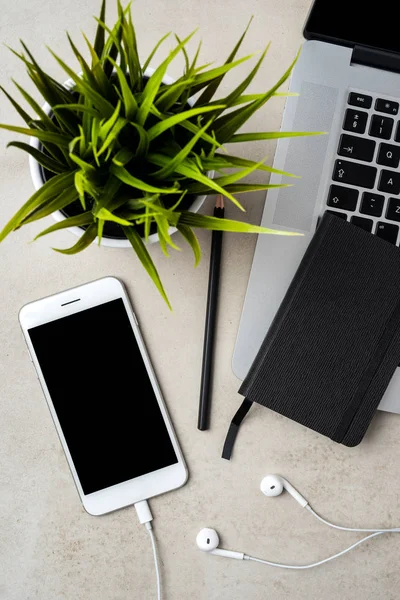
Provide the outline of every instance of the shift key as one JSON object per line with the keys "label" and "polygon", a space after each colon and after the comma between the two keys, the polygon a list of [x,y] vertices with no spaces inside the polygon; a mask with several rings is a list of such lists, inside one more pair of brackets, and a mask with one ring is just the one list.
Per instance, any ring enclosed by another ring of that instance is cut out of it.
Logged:
{"label": "shift key", "polygon": [[336,160],[333,175],[333,180],[338,182],[371,189],[374,187],[377,171],[375,167],[360,164],[341,160]]}

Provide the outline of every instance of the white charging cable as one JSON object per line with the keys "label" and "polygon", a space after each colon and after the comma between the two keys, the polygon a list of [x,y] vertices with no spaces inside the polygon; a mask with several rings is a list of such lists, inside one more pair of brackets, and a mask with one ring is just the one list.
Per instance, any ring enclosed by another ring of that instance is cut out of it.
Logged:
{"label": "white charging cable", "polygon": [[161,600],[161,581],[159,564],[159,560],[154,533],[152,527],[151,522],[153,518],[148,502],[145,500],[138,502],[134,505],[139,519],[140,523],[145,525],[150,537],[153,551],[154,561],[156,574],[157,588],[157,596],[158,600]]}

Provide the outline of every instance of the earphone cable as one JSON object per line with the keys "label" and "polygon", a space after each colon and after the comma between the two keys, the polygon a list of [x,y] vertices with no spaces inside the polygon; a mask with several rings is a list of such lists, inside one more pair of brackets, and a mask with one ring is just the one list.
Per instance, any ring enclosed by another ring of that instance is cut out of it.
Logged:
{"label": "earphone cable", "polygon": [[366,533],[371,532],[394,533],[400,532],[400,528],[353,528],[341,526],[334,524],[327,520],[322,517],[312,509],[309,503],[306,507],[309,512],[318,520],[326,525],[335,529],[345,531]]}
{"label": "earphone cable", "polygon": [[244,555],[244,560],[247,560],[264,564],[275,567],[282,568],[298,570],[302,570],[311,568],[316,567],[330,561],[340,557],[355,548],[359,545],[377,536],[382,535],[389,532],[382,531],[378,531],[363,538],[350,546],[344,550],[334,555],[320,561],[313,563],[305,565],[291,565],[272,562],[246,555]]}

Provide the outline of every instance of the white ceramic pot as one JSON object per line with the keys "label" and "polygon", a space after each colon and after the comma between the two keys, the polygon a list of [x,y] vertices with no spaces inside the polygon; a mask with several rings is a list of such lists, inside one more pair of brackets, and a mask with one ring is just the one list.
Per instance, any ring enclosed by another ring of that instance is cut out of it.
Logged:
{"label": "white ceramic pot", "polygon": [[[36,190],[40,189],[45,182],[43,178],[42,169],[38,162],[31,156],[29,156],[29,161],[31,177]],[[107,238],[102,237],[101,245],[106,247],[127,248],[132,246],[127,239]],[[205,195],[195,197],[196,198],[191,206],[191,212],[198,212],[206,199]],[[51,214],[55,220],[59,222],[66,219],[65,215],[60,210]],[[72,227],[67,229],[75,235],[81,237],[83,230],[79,227]],[[30,137],[30,145],[39,149],[40,143],[38,138]],[[149,235],[148,242],[153,243],[160,241],[157,233]],[[74,88],[74,80],[68,79],[63,85],[68,89]],[[174,83],[174,79],[167,75],[163,79],[163,83],[167,85]],[[51,114],[51,108],[49,104],[45,103],[42,108],[47,114]],[[144,74],[149,77],[154,73],[154,69],[148,67]],[[178,230],[174,227],[169,227],[170,236]],[[188,103],[193,106],[193,100],[189,98]],[[93,243],[98,243],[97,237]]]}

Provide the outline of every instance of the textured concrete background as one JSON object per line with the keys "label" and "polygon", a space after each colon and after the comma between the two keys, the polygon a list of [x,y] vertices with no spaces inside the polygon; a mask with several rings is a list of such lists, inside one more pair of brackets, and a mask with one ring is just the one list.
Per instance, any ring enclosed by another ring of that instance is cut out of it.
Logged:
{"label": "textured concrete background", "polygon": [[[218,528],[223,546],[272,560],[300,563],[317,560],[342,549],[361,536],[326,530],[288,496],[266,500],[258,490],[261,478],[268,472],[279,472],[288,477],[324,516],[351,526],[399,525],[400,416],[377,414],[364,442],[356,449],[345,448],[264,409],[253,408],[239,437],[234,458],[229,464],[219,458],[228,423],[239,402],[238,381],[231,372],[231,358],[256,237],[225,235],[218,330],[212,430],[198,433],[196,425],[210,233],[200,232],[204,253],[203,263],[194,271],[189,248],[167,260],[156,245],[150,251],[161,273],[175,311],[170,315],[131,251],[92,247],[76,257],[65,257],[52,251],[50,246],[67,247],[74,240],[67,231],[29,244],[41,226],[31,225],[10,236],[0,247],[0,392],[1,406],[0,429],[0,599],[13,600],[119,600],[155,598],[155,578],[150,542],[131,508],[100,518],[88,516],[82,508],[21,335],[17,318],[18,309],[26,302],[108,274],[120,277],[127,285],[190,470],[190,480],[184,489],[152,500],[155,530],[159,539],[165,600],[260,600],[266,598],[312,600],[394,599],[399,597],[398,539],[382,536],[340,560],[308,572],[279,571],[261,565],[231,561],[199,553],[195,545],[196,534],[203,525]],[[301,43],[301,30],[310,0],[223,0],[135,0],[133,9],[141,51],[146,54],[166,31],[175,30],[181,37],[199,25],[204,62],[226,58],[252,13],[255,17],[242,52],[260,51],[270,39],[273,47],[251,91],[262,91],[272,84],[289,64]],[[48,45],[63,57],[70,57],[64,30],[79,39],[80,29],[92,35],[98,0],[31,0],[0,1],[1,41],[15,47],[21,37],[53,75],[64,78],[44,45]],[[27,160],[19,150],[4,148],[13,135],[0,132],[0,220],[2,225],[33,191]],[[32,90],[17,58],[0,46],[0,83],[9,89],[12,76]],[[279,129],[283,100],[274,100],[252,119],[251,130]],[[263,194],[243,198],[249,221],[259,222]],[[273,157],[274,145],[260,142],[246,153],[252,158]],[[0,122],[20,123],[10,104],[0,101]],[[249,71],[246,65],[225,81],[225,91]],[[177,60],[170,72],[178,76],[183,64]],[[228,216],[241,218],[236,209],[228,205]],[[109,6],[108,17],[115,17],[115,6]],[[203,210],[212,211],[211,198]],[[159,56],[172,47],[167,42]]]}

